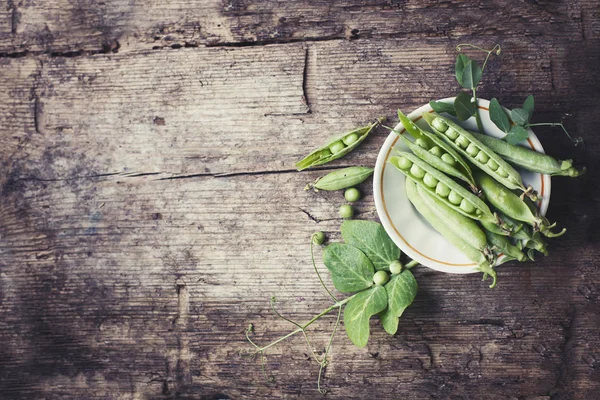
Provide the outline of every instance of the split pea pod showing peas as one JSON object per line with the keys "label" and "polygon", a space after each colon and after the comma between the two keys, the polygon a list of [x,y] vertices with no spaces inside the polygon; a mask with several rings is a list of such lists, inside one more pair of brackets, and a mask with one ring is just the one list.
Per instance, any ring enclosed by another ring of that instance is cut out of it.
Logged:
{"label": "split pea pod showing peas", "polygon": [[[434,134],[421,129],[415,124],[398,109],[398,116],[404,128],[415,140],[415,145],[420,147],[416,149],[412,146],[408,145],[414,153],[424,160],[438,169],[448,174],[464,181],[468,184],[473,192],[477,193],[478,189],[474,180],[471,169],[461,156],[449,145]],[[430,152],[425,155],[425,151]]]}
{"label": "split pea pod showing peas", "polygon": [[419,194],[418,185],[410,179],[407,179],[405,183],[407,196],[409,200],[417,210],[431,225],[439,233],[469,259],[478,265],[479,270],[492,276],[494,282],[489,287],[494,287],[496,283],[496,274],[492,267],[493,265],[484,252],[470,245],[459,235],[438,217],[438,213],[434,212],[423,199]]}
{"label": "split pea pod showing peas", "polygon": [[322,190],[339,190],[348,188],[357,185],[365,180],[373,174],[374,169],[369,167],[355,166],[334,171],[324,176],[319,178],[314,183],[306,185],[305,190],[312,188]]}
{"label": "split pea pod showing peas", "polygon": [[510,144],[502,140],[486,135],[474,132],[471,132],[476,138],[500,155],[507,161],[516,166],[521,167],[527,170],[554,176],[565,176],[576,177],[581,175],[587,171],[585,167],[579,170],[572,166],[573,160],[558,160],[548,155],[520,146]]}
{"label": "split pea pod showing peas", "polygon": [[566,232],[564,228],[561,232],[555,233],[550,231],[556,224],[550,224],[546,218],[539,215],[530,208],[527,203],[514,193],[504,186],[500,184],[488,175],[483,173],[477,173],[476,178],[479,185],[490,204],[501,212],[514,219],[528,224],[534,227],[534,229],[549,237],[553,237],[560,236]]}
{"label": "split pea pod showing peas", "polygon": [[342,134],[329,140],[326,144],[311,153],[296,164],[297,170],[300,171],[315,166],[321,165],[340,158],[352,151],[359,145],[380,122],[379,120],[370,124]]}
{"label": "split pea pod showing peas", "polygon": [[479,198],[446,175],[420,159],[416,156],[410,153],[404,152],[398,152],[399,156],[394,156],[388,161],[406,176],[438,198],[449,207],[462,214],[470,218],[478,220],[485,220],[495,223],[496,219],[486,204]]}
{"label": "split pea pod showing peas", "polygon": [[468,131],[448,118],[439,115],[435,113],[422,113],[423,117],[437,135],[450,144],[470,162],[507,187],[511,189],[517,189],[522,191],[537,200],[536,196],[532,191],[531,187],[525,188],[520,174],[509,164],[491,149],[476,138]]}

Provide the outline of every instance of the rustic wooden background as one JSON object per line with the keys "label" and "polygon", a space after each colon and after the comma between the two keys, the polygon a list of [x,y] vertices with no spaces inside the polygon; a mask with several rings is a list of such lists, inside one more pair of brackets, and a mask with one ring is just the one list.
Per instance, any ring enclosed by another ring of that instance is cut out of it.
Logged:
{"label": "rustic wooden background", "polygon": [[[317,228],[338,239],[340,194],[303,192],[304,185],[328,170],[295,173],[294,162],[327,137],[385,115],[392,120],[398,106],[407,112],[429,100],[453,95],[458,89],[453,77],[455,45],[465,41],[485,46],[501,43],[504,52],[489,63],[480,97],[498,96],[507,106],[518,106],[528,94],[536,94],[536,121],[557,121],[568,112],[567,127],[586,142],[577,148],[558,130],[537,129],[548,152],[587,165],[590,173],[578,179],[554,178],[549,217],[569,229],[564,239],[552,241],[550,256],[529,264],[502,267],[497,288],[490,291],[478,275],[452,276],[422,268],[415,272],[420,285],[417,300],[402,318],[398,336],[388,337],[375,321],[369,347],[359,351],[342,334],[337,338],[325,381],[329,398],[486,399],[600,399],[600,191],[597,176],[600,163],[600,6],[597,0],[464,2],[420,0],[279,1],[267,0],[1,0],[0,9],[0,398],[5,399],[246,399],[316,398],[316,368],[299,336],[269,352],[268,367],[276,382],[264,382],[258,361],[239,357],[240,349],[249,349],[242,333],[250,321],[255,324],[257,342],[270,341],[292,328],[269,312],[268,298],[277,295],[281,312],[303,321],[330,305],[311,269],[308,238]],[[356,152],[331,166],[372,165],[387,133],[380,128]],[[361,186],[366,195],[358,206],[359,218],[377,219],[369,182]],[[322,349],[335,318],[331,316],[316,326],[312,336],[317,350]]]}

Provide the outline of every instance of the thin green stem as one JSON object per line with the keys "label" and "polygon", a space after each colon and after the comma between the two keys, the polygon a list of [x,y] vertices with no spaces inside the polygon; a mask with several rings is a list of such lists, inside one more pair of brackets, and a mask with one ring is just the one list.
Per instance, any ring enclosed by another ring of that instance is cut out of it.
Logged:
{"label": "thin green stem", "polygon": [[338,313],[336,322],[328,344],[325,350],[323,360],[320,364],[320,368],[319,371],[317,384],[318,390],[321,394],[326,394],[326,390],[321,389],[321,380],[324,372],[325,366],[326,368],[328,362],[327,357],[329,353],[338,327],[341,319],[342,308],[341,307],[338,309]]}
{"label": "thin green stem", "polygon": [[483,134],[485,133],[483,127],[480,116],[479,111],[477,96],[476,92],[476,88],[472,88],[473,93],[473,97],[475,104],[475,116],[477,125],[479,132]]}
{"label": "thin green stem", "polygon": [[416,266],[421,264],[418,263],[420,262],[414,261],[416,260],[412,260],[405,265],[404,264],[404,269],[411,269]]}
{"label": "thin green stem", "polygon": [[313,245],[313,241],[311,240],[310,250],[311,252],[311,257],[314,269],[315,272],[321,284],[329,296],[337,303],[338,301],[337,299],[330,291],[326,286],[319,272],[315,262],[314,256]]}
{"label": "thin green stem", "polygon": [[531,124],[528,124],[528,127],[537,126],[545,126],[556,127],[558,126],[562,128],[565,133],[569,138],[575,145],[576,146],[581,143],[583,143],[583,139],[581,137],[573,138],[570,135],[564,126],[563,123],[535,123]]}

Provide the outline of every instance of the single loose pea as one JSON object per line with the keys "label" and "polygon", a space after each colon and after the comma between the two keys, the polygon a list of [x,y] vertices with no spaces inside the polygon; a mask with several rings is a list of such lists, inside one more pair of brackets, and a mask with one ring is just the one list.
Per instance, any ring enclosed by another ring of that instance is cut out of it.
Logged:
{"label": "single loose pea", "polygon": [[438,184],[438,180],[430,174],[426,172],[423,178],[423,181],[428,187],[433,188]]}
{"label": "single loose pea", "polygon": [[450,194],[450,190],[448,187],[448,186],[441,182],[437,182],[439,183],[436,186],[436,194],[437,194],[442,197],[446,197]]}
{"label": "single loose pea", "polygon": [[499,166],[493,159],[489,159],[487,163],[487,165],[491,170],[496,171],[499,167]]}
{"label": "single loose pea", "polygon": [[354,210],[352,206],[347,204],[343,204],[345,205],[340,206],[339,213],[340,216],[345,219],[351,218],[354,214]]}
{"label": "single loose pea", "polygon": [[357,133],[353,133],[343,138],[343,143],[347,146],[348,146],[354,143],[358,140],[358,135]]}
{"label": "single loose pea", "polygon": [[450,128],[448,126],[441,118],[437,118],[432,121],[432,123],[433,127],[437,130],[441,132],[447,132],[445,131]]}
{"label": "single loose pea", "polygon": [[467,154],[468,154],[473,157],[475,157],[479,152],[479,148],[475,145],[476,144],[470,143],[466,149]]}
{"label": "single loose pea", "polygon": [[447,137],[452,140],[455,140],[459,135],[457,131],[450,127],[448,127],[448,129],[444,132]]}
{"label": "single loose pea", "polygon": [[403,170],[407,170],[412,167],[412,162],[405,157],[399,157],[397,161],[398,165],[399,168]]}
{"label": "single loose pea", "polygon": [[419,138],[415,140],[415,143],[420,147],[426,149],[428,149],[427,141],[421,138]]}
{"label": "single loose pea", "polygon": [[438,157],[442,157],[442,156],[444,153],[444,151],[438,146],[433,146],[429,151],[429,152]]}
{"label": "single loose pea", "polygon": [[361,196],[361,194],[359,190],[355,188],[349,188],[345,190],[344,195],[346,201],[351,202],[355,202],[359,200]]}
{"label": "single loose pea", "polygon": [[388,272],[381,270],[375,273],[373,277],[373,281],[376,285],[380,286],[383,285],[388,282],[389,278]]}
{"label": "single loose pea", "polygon": [[410,171],[411,175],[415,177],[420,179],[424,177],[425,173],[425,172],[422,168],[415,164],[414,163],[410,169]]}
{"label": "single loose pea", "polygon": [[456,138],[455,143],[459,146],[464,149],[466,149],[470,143],[469,144],[469,140],[466,137],[462,136],[460,136]]}
{"label": "single loose pea", "polygon": [[338,141],[336,142],[335,142],[329,146],[329,150],[334,154],[335,154],[341,151],[346,147],[342,141]]}
{"label": "single loose pea", "polygon": [[488,162],[489,158],[489,157],[484,151],[480,151],[475,157],[476,160],[483,164],[485,164]]}
{"label": "single loose pea", "polygon": [[398,274],[401,272],[403,267],[401,262],[399,260],[395,260],[397,261],[393,261],[389,266],[389,269],[391,274]]}
{"label": "single loose pea", "polygon": [[312,234],[312,242],[317,245],[318,245],[322,244],[325,240],[325,235],[322,231],[318,231]]}
{"label": "single loose pea", "polygon": [[460,208],[467,213],[472,213],[475,211],[475,207],[469,202],[465,199],[463,199],[460,203]]}
{"label": "single loose pea", "polygon": [[448,198],[449,202],[455,205],[459,205],[463,199],[462,196],[461,196],[454,191],[451,190],[448,196]]}
{"label": "single loose pea", "polygon": [[508,172],[503,169],[502,167],[498,167],[498,170],[497,168],[496,173],[500,176],[504,178],[507,178],[509,176]]}
{"label": "single loose pea", "polygon": [[456,162],[456,160],[448,153],[446,153],[442,155],[441,158],[444,162],[450,165],[454,165]]}

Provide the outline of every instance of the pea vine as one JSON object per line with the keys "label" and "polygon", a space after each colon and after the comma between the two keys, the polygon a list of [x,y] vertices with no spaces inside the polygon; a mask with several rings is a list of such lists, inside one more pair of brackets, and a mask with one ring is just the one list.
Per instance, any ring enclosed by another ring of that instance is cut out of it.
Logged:
{"label": "pea vine", "polygon": [[[501,47],[497,43],[490,50],[470,44],[458,44],[455,49],[459,52],[455,65],[455,76],[460,86],[468,91],[461,90],[456,97],[453,104],[434,101],[430,101],[430,105],[437,113],[445,113],[455,116],[461,121],[465,121],[475,116],[478,131],[484,133],[483,127],[477,105],[477,89],[491,54],[500,55]],[[562,122],[550,122],[534,123],[530,122],[534,109],[534,98],[531,94],[526,99],[521,107],[512,109],[507,113],[495,97],[491,99],[489,112],[491,120],[502,132],[506,133],[504,140],[513,145],[520,143],[528,138],[527,128],[538,126],[560,127],[575,146],[584,142],[581,137],[572,138]],[[465,54],[460,53],[465,46],[486,53],[485,59],[482,66]]]}
{"label": "pea vine", "polygon": [[[323,395],[326,391],[322,386],[322,380],[327,366],[333,341],[343,317],[344,324],[347,336],[357,347],[362,348],[367,345],[370,334],[370,320],[374,315],[378,316],[385,331],[393,336],[397,331],[400,317],[416,296],[418,285],[410,269],[419,263],[411,261],[404,265],[399,261],[402,255],[401,251],[389,237],[381,224],[372,221],[348,220],[342,223],[341,232],[344,243],[332,242],[323,249],[323,262],[329,271],[336,291],[352,295],[340,300],[329,289],[323,280],[315,261],[313,247],[324,242],[324,235],[319,231],[311,237],[310,251],[314,270],[320,282],[333,304],[302,325],[282,315],[275,309],[276,299],[271,297],[271,308],[277,317],[294,325],[296,329],[268,344],[263,346],[258,345],[251,337],[254,332],[254,327],[251,323],[246,330],[246,338],[254,349],[247,355],[260,357],[261,368],[266,379],[273,382],[274,378],[266,373],[266,350],[297,334],[302,334],[310,350],[312,357],[319,366],[317,389]],[[317,356],[306,330],[315,322],[332,312],[336,312],[336,321],[322,356]]]}

